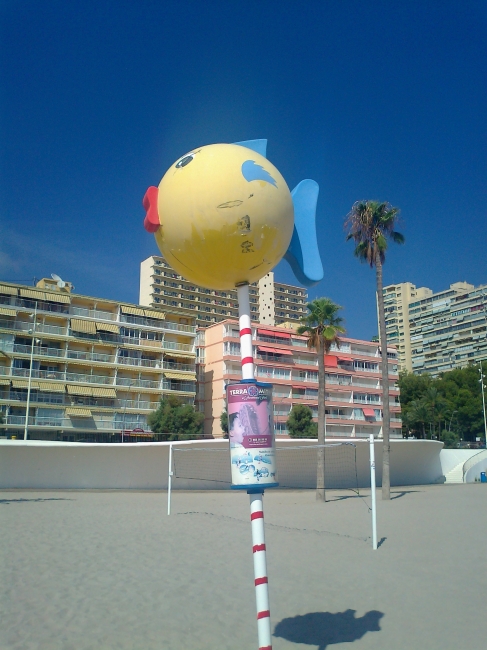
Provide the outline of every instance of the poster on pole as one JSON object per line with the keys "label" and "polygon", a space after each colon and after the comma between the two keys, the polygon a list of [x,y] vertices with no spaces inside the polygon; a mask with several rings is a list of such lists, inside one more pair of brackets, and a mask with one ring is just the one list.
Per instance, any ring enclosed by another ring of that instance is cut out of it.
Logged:
{"label": "poster on pole", "polygon": [[245,380],[236,384],[231,384],[226,387],[230,449],[232,488],[267,487],[274,487],[278,486],[275,459],[275,442],[273,420],[272,391],[272,384]]}

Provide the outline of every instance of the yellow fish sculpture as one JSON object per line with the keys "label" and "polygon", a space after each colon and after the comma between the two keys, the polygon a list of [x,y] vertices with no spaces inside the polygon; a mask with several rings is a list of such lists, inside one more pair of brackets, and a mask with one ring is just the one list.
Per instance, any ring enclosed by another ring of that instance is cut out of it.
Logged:
{"label": "yellow fish sculpture", "polygon": [[266,158],[266,140],[254,140],[232,144],[214,144],[197,148],[185,154],[170,167],[157,187],[149,187],[142,201],[147,214],[143,223],[147,231],[154,233],[159,248],[167,262],[182,276],[200,286],[212,289],[232,289],[239,284],[256,282],[273,268],[283,257],[288,260],[298,280],[308,287],[322,280],[323,271],[317,245],[315,219],[319,188],[315,181],[305,179],[291,192],[279,171]]}

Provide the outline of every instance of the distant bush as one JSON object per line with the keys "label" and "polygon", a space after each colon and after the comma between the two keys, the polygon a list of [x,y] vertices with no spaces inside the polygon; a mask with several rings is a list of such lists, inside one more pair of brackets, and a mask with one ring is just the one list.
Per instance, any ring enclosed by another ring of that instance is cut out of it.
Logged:
{"label": "distant bush", "polygon": [[287,421],[287,428],[290,436],[294,438],[317,438],[318,434],[318,428],[317,423],[313,422],[313,415],[309,406],[302,404],[295,404],[292,409],[289,417]]}

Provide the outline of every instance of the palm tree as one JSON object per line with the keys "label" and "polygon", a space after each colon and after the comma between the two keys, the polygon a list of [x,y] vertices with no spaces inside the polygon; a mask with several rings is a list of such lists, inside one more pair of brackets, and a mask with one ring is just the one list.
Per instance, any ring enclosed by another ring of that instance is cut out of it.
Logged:
{"label": "palm tree", "polygon": [[441,420],[446,419],[446,409],[447,405],[445,400],[444,400],[435,386],[430,386],[427,390],[423,398],[427,407],[430,410],[433,429],[433,438],[436,434],[436,423],[438,420],[438,435],[437,439],[440,440],[441,426]]}
{"label": "palm tree", "polygon": [[430,411],[428,406],[423,398],[414,400],[410,403],[409,408],[407,412],[408,417],[412,424],[417,425],[421,425],[422,429],[422,438],[425,439],[426,437],[425,424],[430,422]]}
{"label": "palm tree", "polygon": [[346,332],[342,325],[343,319],[336,315],[341,307],[328,298],[322,297],[307,304],[309,313],[301,318],[301,324],[297,330],[298,334],[307,335],[307,346],[316,350],[318,358],[318,379],[319,383],[318,398],[318,444],[322,445],[318,450],[317,477],[317,489],[316,496],[317,500],[326,501],[325,490],[325,452],[324,448],[325,438],[325,393],[326,383],[324,355],[328,353],[333,344],[339,347],[339,334]]}
{"label": "palm tree", "polygon": [[382,484],[382,497],[385,501],[390,499],[390,442],[389,438],[390,420],[387,344],[383,292],[383,284],[382,269],[389,239],[398,244],[404,243],[404,236],[395,230],[398,218],[399,209],[391,206],[388,202],[368,201],[355,202],[344,223],[347,230],[347,241],[351,239],[356,243],[354,253],[361,261],[369,264],[371,268],[375,267],[376,272],[377,295],[379,314],[379,332],[381,344],[383,403],[383,461]]}

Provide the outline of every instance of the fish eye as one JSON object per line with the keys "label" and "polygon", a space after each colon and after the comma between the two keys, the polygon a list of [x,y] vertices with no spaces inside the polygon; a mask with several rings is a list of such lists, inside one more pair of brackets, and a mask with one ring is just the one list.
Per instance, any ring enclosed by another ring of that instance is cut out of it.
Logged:
{"label": "fish eye", "polygon": [[194,154],[190,154],[185,156],[180,160],[179,160],[175,166],[176,168],[180,168],[184,167],[190,163],[193,159],[194,158]]}

